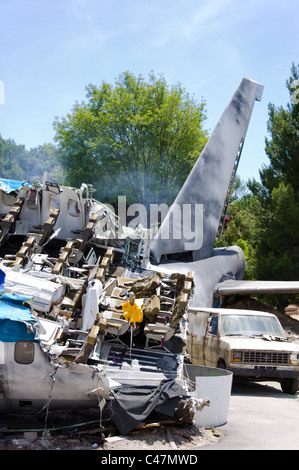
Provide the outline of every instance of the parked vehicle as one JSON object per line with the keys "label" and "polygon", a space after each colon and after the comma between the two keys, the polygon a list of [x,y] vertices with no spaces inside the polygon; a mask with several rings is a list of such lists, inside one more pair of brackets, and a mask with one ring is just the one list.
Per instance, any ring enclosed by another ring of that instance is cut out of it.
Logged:
{"label": "parked vehicle", "polygon": [[233,372],[234,377],[244,377],[257,381],[266,381],[271,380],[280,382],[283,392],[293,394],[297,393],[299,381],[299,346],[287,337],[278,319],[275,315],[265,312],[248,310],[216,308],[188,308],[187,347],[190,361],[194,364],[228,369]]}

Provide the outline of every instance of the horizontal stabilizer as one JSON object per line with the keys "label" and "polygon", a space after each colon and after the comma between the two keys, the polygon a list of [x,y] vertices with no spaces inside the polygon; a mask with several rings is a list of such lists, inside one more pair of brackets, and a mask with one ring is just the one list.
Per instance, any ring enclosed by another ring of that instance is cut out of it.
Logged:
{"label": "horizontal stabilizer", "polygon": [[299,281],[256,281],[234,280],[226,280],[215,285],[214,290],[214,294],[217,296],[227,296],[235,294],[240,295],[269,294],[280,294],[299,293]]}

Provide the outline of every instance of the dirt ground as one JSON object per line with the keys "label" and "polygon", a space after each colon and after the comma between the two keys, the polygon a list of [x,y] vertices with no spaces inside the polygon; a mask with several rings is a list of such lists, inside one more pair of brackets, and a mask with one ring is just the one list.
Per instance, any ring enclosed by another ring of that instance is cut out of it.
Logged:
{"label": "dirt ground", "polygon": [[[20,424],[15,417],[9,416],[6,421],[1,417],[0,434],[0,450],[84,450],[112,451],[129,450],[141,450],[145,451],[162,450],[189,450],[215,443],[222,436],[220,428],[211,429],[199,428],[193,425],[185,425],[163,424],[159,422],[147,424],[145,429],[136,429],[125,436],[120,436],[116,428],[105,426],[106,432],[101,431],[98,420],[91,421],[87,424],[77,421],[78,426],[69,424],[64,428],[54,430],[49,425],[47,429],[39,428],[32,428],[24,431],[24,427],[18,431]],[[74,415],[64,412],[63,420],[69,423],[74,419]],[[83,412],[80,419],[89,419]],[[56,419],[56,425],[60,421]]]}

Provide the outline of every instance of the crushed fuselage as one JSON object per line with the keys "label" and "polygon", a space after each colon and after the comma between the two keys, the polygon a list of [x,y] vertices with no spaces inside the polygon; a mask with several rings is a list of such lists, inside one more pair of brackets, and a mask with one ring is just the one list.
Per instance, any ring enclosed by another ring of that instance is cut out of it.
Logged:
{"label": "crushed fuselage", "polygon": [[[0,410],[5,411],[23,411],[46,408],[57,409],[103,406],[124,386],[160,386],[161,382],[172,380],[183,386],[183,339],[177,335],[194,287],[192,274],[164,274],[146,270],[143,266],[148,238],[146,231],[139,229],[132,239],[128,239],[116,216],[106,206],[90,198],[89,189],[85,184],[78,190],[47,183],[41,187],[31,184],[19,185],[15,182],[14,188],[0,190],[0,213],[2,218],[0,236],[0,267],[3,279],[0,304],[4,313],[0,320],[1,325],[0,360]],[[129,301],[129,292],[134,293],[134,302],[140,306],[142,317],[137,323],[126,316],[122,306]],[[11,305],[28,315],[26,319],[16,317],[10,310]],[[9,324],[8,330],[3,326]]]}

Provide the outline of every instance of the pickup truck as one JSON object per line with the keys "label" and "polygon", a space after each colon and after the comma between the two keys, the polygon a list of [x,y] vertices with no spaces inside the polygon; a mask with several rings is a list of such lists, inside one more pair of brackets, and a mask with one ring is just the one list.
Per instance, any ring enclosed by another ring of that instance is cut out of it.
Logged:
{"label": "pickup truck", "polygon": [[186,336],[186,347],[190,362],[197,365],[203,365],[213,367],[224,368],[233,372],[233,377],[243,377],[256,381],[279,381],[283,392],[293,394],[297,393],[299,382],[299,345],[287,337],[278,319],[275,315],[265,312],[249,310],[217,308],[192,308],[187,311],[188,318]]}

